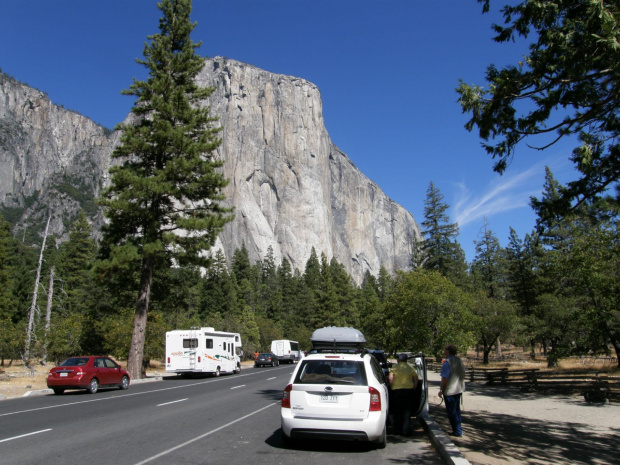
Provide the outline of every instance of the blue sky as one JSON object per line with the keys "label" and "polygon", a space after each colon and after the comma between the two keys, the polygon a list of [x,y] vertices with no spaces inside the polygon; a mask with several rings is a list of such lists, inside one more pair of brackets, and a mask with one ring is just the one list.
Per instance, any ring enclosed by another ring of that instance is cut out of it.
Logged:
{"label": "blue sky", "polygon": [[[192,38],[204,42],[198,53],[207,56],[226,56],[270,71],[301,77],[315,83],[321,89],[326,125],[332,139],[368,177],[375,181],[389,196],[409,210],[420,223],[423,219],[423,203],[430,180],[444,193],[451,219],[459,222],[461,233],[459,239],[470,261],[475,255],[473,241],[480,236],[484,218],[505,246],[510,225],[522,236],[533,229],[535,218],[529,206],[529,196],[539,194],[544,180],[544,167],[548,164],[562,183],[575,176],[568,160],[572,147],[570,140],[541,152],[520,145],[512,164],[502,177],[492,171],[492,162],[482,149],[477,135],[463,129],[468,116],[462,114],[455,93],[459,78],[468,83],[484,84],[484,72],[489,63],[501,66],[518,62],[527,50],[527,43],[495,44],[492,39],[491,23],[502,21],[498,11],[508,0],[493,1],[491,14],[482,15],[480,5],[474,0],[313,0],[194,0],[193,19],[199,23]],[[144,77],[146,71],[134,61],[141,56],[146,36],[156,32],[160,13],[154,0],[3,0],[0,7],[0,68],[17,79],[46,92],[55,103],[76,110],[108,128],[123,120],[131,107],[133,98],[119,94],[136,77]]]}

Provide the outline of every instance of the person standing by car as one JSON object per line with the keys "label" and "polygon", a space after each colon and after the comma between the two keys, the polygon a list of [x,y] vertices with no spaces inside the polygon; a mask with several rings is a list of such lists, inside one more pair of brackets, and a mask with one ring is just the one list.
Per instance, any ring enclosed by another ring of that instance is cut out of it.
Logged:
{"label": "person standing by car", "polygon": [[407,436],[410,434],[410,427],[411,407],[414,391],[418,383],[418,378],[415,369],[407,363],[408,356],[403,353],[398,356],[398,363],[390,372],[388,379],[392,390],[392,394],[394,418],[394,425],[395,433]]}
{"label": "person standing by car", "polygon": [[441,373],[441,384],[439,394],[439,398],[443,397],[445,402],[447,415],[451,425],[452,429],[451,435],[459,437],[462,437],[461,414],[460,406],[462,395],[465,389],[465,369],[462,360],[457,356],[457,348],[453,345],[447,345],[444,351],[444,355],[446,359],[442,366]]}

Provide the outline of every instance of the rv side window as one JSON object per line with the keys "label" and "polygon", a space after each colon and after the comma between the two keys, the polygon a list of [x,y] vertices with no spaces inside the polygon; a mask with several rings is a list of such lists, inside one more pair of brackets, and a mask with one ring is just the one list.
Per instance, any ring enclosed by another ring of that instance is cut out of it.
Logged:
{"label": "rv side window", "polygon": [[235,336],[235,342],[239,342],[239,336]]}
{"label": "rv side window", "polygon": [[183,348],[197,348],[198,346],[198,342],[197,338],[192,338],[190,339],[183,339]]}
{"label": "rv side window", "polygon": [[213,347],[213,339],[206,339],[206,348],[208,349],[212,349]]}
{"label": "rv side window", "polygon": [[293,352],[298,352],[299,350],[299,344],[296,342],[291,342],[290,344],[292,353]]}
{"label": "rv side window", "polygon": [[234,344],[231,344],[231,348],[230,351],[231,355],[234,355]]}

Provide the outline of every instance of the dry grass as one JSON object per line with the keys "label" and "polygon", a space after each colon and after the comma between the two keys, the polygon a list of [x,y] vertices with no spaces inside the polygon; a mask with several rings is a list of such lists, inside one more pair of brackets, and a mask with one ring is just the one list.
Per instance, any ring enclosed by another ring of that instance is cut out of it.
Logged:
{"label": "dry grass", "polygon": [[613,357],[604,356],[592,357],[571,357],[560,360],[557,368],[547,368],[547,357],[536,352],[536,357],[533,361],[530,358],[529,350],[525,351],[523,349],[511,347],[503,350],[504,360],[496,360],[493,351],[490,355],[488,365],[484,365],[478,361],[478,354],[474,351],[468,351],[467,356],[469,366],[493,368],[524,369],[538,368],[542,371],[555,371],[559,370],[582,371],[597,371],[609,373],[620,373],[617,363]]}

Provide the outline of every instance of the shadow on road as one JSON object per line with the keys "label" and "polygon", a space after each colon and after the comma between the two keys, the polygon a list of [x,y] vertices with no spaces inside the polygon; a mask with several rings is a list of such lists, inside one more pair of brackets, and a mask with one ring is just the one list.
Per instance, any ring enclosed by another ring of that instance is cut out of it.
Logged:
{"label": "shadow on road", "polygon": [[281,428],[277,428],[264,442],[272,447],[280,449],[289,449],[305,451],[333,453],[361,453],[375,449],[374,444],[366,442],[334,441],[305,440],[294,440],[290,446],[285,446],[282,440]]}
{"label": "shadow on road", "polygon": [[[498,414],[468,411],[464,413],[464,437],[454,439],[455,444],[459,447],[491,457],[528,463],[556,463],[560,464],[573,463],[617,463],[620,455],[620,429],[611,430],[606,435],[589,430],[587,425],[574,422],[558,422],[533,420],[516,415]],[[449,429],[444,407],[431,406],[431,414],[444,431]]]}
{"label": "shadow on road", "polygon": [[282,397],[282,390],[277,390],[272,389],[268,390],[259,390],[255,393],[260,395],[267,400],[274,401],[281,401]]}

